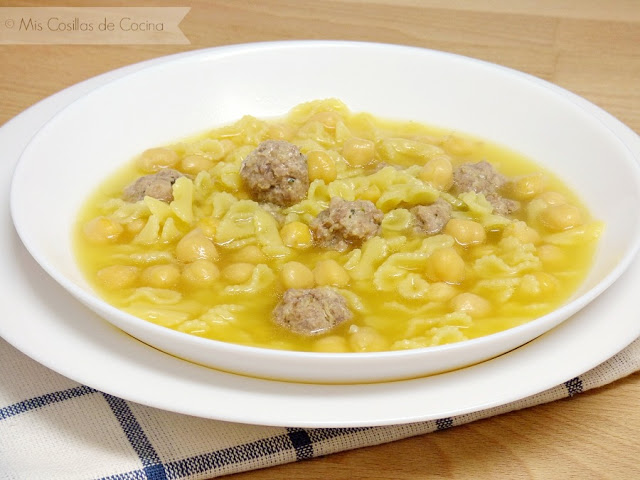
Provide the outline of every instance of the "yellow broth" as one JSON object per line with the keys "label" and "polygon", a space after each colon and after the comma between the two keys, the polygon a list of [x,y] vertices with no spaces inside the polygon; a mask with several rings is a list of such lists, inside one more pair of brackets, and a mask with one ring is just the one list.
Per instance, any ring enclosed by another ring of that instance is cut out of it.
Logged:
{"label": "yellow broth", "polygon": [[[379,119],[369,114],[354,114],[338,100],[321,100],[298,105],[284,118],[263,120],[247,116],[237,122],[142,154],[102,184],[82,207],[74,234],[76,258],[91,284],[106,301],[141,318],[175,330],[212,339],[260,347],[305,351],[361,352],[426,347],[471,339],[514,327],[554,310],[571,296],[588,272],[602,224],[593,220],[568,185],[523,156],[485,140],[413,122]],[[239,175],[242,160],[263,140],[284,139],[296,145],[309,157],[311,183],[305,200],[276,212],[252,201]],[[292,281],[307,286],[329,285],[345,297],[354,318],[323,335],[309,337],[294,334],[273,323],[271,313]],[[339,252],[317,247],[309,234],[308,225],[334,196],[370,200],[385,213],[380,234],[367,240],[362,246]],[[505,196],[519,199],[521,208],[509,216],[496,216],[482,194],[450,194],[426,166],[435,158],[444,159],[454,168],[464,163],[486,160],[508,178]],[[433,236],[417,232],[410,207],[430,203],[440,197],[454,204],[453,217],[482,225],[486,239],[466,246],[446,231]],[[189,175],[175,182],[171,204],[150,198],[134,202],[123,201],[122,192],[133,180],[168,166]],[[192,231],[216,247],[204,264],[180,253],[179,242]],[[465,263],[460,279],[450,280],[437,273],[434,251],[452,249]],[[556,205],[568,205],[580,214],[578,220],[555,219],[551,213]],[[347,148],[354,143],[373,147],[363,158]],[[302,264],[306,277],[287,276],[293,261]]]}

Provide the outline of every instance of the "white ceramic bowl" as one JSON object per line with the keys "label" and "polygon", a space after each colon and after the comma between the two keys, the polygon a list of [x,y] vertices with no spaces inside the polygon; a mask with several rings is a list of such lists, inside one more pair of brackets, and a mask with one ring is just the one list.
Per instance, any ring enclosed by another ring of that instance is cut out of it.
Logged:
{"label": "white ceramic bowl", "polygon": [[[179,54],[96,89],[61,111],[34,136],[22,155],[12,180],[11,211],[16,229],[28,250],[46,271],[80,301],[119,328],[146,343],[178,357],[215,368],[253,376],[304,382],[350,383],[383,381],[428,375],[467,366],[500,355],[535,338],[567,319],[609,287],[626,270],[640,245],[640,217],[632,211],[640,202],[640,169],[631,151],[608,129],[556,87],[533,77],[489,63],[450,54],[411,47],[349,42],[303,41],[239,45]],[[594,215],[607,223],[591,274],[570,301],[552,313],[521,326],[494,335],[450,345],[403,351],[355,354],[303,353],[247,347],[199,338],[149,323],[116,309],[98,298],[81,274],[71,250],[71,232],[80,206],[97,185],[120,165],[148,147],[167,143],[249,114],[260,117],[280,116],[303,101],[331,97],[341,98],[353,111],[366,111],[382,117],[416,120],[473,134],[507,146],[522,153],[559,175],[578,193]]]}

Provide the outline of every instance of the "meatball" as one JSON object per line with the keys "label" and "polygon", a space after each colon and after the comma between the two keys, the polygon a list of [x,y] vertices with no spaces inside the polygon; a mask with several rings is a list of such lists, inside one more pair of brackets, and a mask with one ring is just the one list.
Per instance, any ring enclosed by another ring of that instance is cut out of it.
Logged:
{"label": "meatball", "polygon": [[136,202],[143,199],[146,195],[168,203],[173,200],[172,186],[179,177],[183,176],[183,174],[173,169],[165,168],[154,174],[144,176],[139,178],[124,189],[123,194],[123,200],[130,202]]}
{"label": "meatball", "polygon": [[435,202],[430,205],[418,205],[411,210],[415,217],[417,222],[417,230],[428,235],[433,235],[441,232],[451,217],[451,205],[446,201],[440,198],[438,198]]}
{"label": "meatball", "polygon": [[257,148],[248,155],[242,163],[240,174],[245,186],[254,200],[263,203],[271,203],[282,207],[291,206],[306,197],[309,186],[309,176],[306,156],[302,154],[297,146],[285,141],[277,140],[268,140],[259,144]]}
{"label": "meatball", "polygon": [[519,209],[519,202],[502,197],[498,192],[501,187],[506,183],[507,178],[496,170],[488,161],[482,161],[477,163],[469,163],[463,164],[454,170],[453,175],[453,190],[458,193],[471,191],[484,194],[486,199],[493,206],[494,212],[500,215],[507,215]]}
{"label": "meatball", "polygon": [[492,165],[486,161],[482,161],[477,163],[465,163],[456,168],[453,173],[453,187],[458,192],[466,192],[470,191],[487,194],[496,192],[506,181],[506,177],[496,171]]}
{"label": "meatball", "polygon": [[284,294],[282,300],[273,311],[273,322],[299,335],[312,336],[323,334],[340,324],[351,319],[352,315],[343,296],[328,287],[321,287],[309,289],[288,289]]}
{"label": "meatball", "polygon": [[346,201],[339,197],[333,197],[330,202],[329,208],[320,212],[316,218],[311,221],[310,227],[317,245],[326,248],[339,251],[345,251],[351,246],[359,246],[367,239],[379,233],[380,227],[383,217],[383,212],[376,208],[372,202],[366,200]]}
{"label": "meatball", "polygon": [[485,196],[488,202],[492,205],[494,213],[504,216],[508,215],[516,211],[520,208],[520,204],[518,201],[506,198],[499,195],[495,193],[490,193]]}

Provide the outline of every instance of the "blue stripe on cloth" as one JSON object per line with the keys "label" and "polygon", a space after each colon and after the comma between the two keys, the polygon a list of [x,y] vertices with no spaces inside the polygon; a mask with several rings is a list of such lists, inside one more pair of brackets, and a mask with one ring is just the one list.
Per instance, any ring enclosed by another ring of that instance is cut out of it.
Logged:
{"label": "blue stripe on cloth", "polygon": [[287,434],[259,440],[223,449],[173,462],[167,463],[166,467],[169,479],[174,480],[181,479],[191,475],[203,473],[209,473],[213,474],[226,466],[241,464],[252,460],[263,459],[270,457],[282,452],[292,450],[292,446]]}
{"label": "blue stripe on cloth", "polygon": [[439,431],[447,429],[452,427],[453,425],[453,418],[449,417],[444,417],[446,418],[437,419],[436,422],[436,430]]}
{"label": "blue stripe on cloth", "polygon": [[313,443],[308,432],[306,430],[299,428],[287,428],[289,438],[296,452],[296,460],[300,460],[312,458],[314,452],[313,447]]}
{"label": "blue stripe on cloth", "polygon": [[[103,395],[120,424],[125,434],[134,450],[142,462],[144,474],[144,478],[148,480],[166,480],[167,478],[165,470],[159,457],[138,421],[125,400],[105,393]],[[124,477],[127,478],[137,478],[135,477]]]}
{"label": "blue stripe on cloth", "polygon": [[86,386],[80,386],[72,388],[50,393],[22,401],[6,407],[0,408],[0,420],[2,420],[42,407],[74,398],[98,392],[96,390]]}
{"label": "blue stripe on cloth", "polygon": [[346,436],[353,434],[362,432],[368,430],[372,430],[376,427],[351,427],[349,428],[320,428],[307,430],[311,439],[314,444],[317,443],[339,437]]}
{"label": "blue stripe on cloth", "polygon": [[565,382],[564,385],[566,388],[570,397],[583,392],[583,385],[582,381],[579,376]]}
{"label": "blue stripe on cloth", "polygon": [[[179,480],[193,475],[205,473],[214,474],[226,466],[237,465],[254,460],[263,459],[294,449],[289,433],[273,437],[261,439],[257,441],[247,443],[176,461],[168,462],[164,465],[167,480]],[[102,480],[148,480],[145,471],[141,469],[98,479]]]}

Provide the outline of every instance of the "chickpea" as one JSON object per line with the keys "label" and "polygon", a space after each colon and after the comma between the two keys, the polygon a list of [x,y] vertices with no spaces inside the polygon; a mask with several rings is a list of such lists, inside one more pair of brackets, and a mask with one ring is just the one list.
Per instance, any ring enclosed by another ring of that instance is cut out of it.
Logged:
{"label": "chickpea", "polygon": [[439,190],[446,191],[450,188],[453,182],[453,168],[450,159],[444,155],[440,155],[431,159],[423,166],[418,175],[420,179],[431,184],[435,188]]}
{"label": "chickpea", "polygon": [[156,265],[150,266],[144,269],[141,275],[141,282],[146,285],[156,288],[171,288],[177,285],[180,279],[180,270],[178,266],[173,264],[165,264],[161,265]]}
{"label": "chickpea", "polygon": [[510,196],[518,200],[529,200],[544,191],[544,178],[542,174],[533,174],[531,175],[523,176],[510,181],[507,186],[507,189]]}
{"label": "chickpea", "polygon": [[368,200],[374,203],[379,199],[382,193],[380,189],[377,185],[371,185],[359,195],[359,199],[364,200]]}
{"label": "chickpea", "polygon": [[267,257],[259,247],[255,245],[247,245],[229,256],[230,259],[235,262],[242,262],[255,264],[259,264],[267,262]]}
{"label": "chickpea", "polygon": [[183,280],[189,285],[200,288],[209,287],[220,277],[220,272],[217,266],[209,260],[199,259],[191,263],[190,263],[183,268],[182,275]]}
{"label": "chickpea", "polygon": [[323,337],[315,341],[313,345],[313,350],[317,352],[338,353],[350,352],[349,346],[346,340],[342,337],[335,335],[331,335],[329,336]]}
{"label": "chickpea", "polygon": [[254,265],[250,263],[238,262],[229,265],[223,269],[222,274],[224,278],[228,281],[233,284],[241,284],[247,282],[251,277],[254,269]]}
{"label": "chickpea", "polygon": [[218,260],[218,253],[216,248],[212,241],[207,238],[201,230],[196,229],[183,237],[176,245],[176,257],[180,262],[189,263],[199,259],[212,260]]}
{"label": "chickpea", "polygon": [[315,285],[314,274],[308,267],[301,263],[294,261],[290,261],[283,265],[280,275],[285,288],[311,288]]}
{"label": "chickpea", "polygon": [[373,162],[375,155],[375,145],[373,141],[355,137],[351,137],[345,141],[342,150],[342,154],[346,161],[353,167],[363,166]]}
{"label": "chickpea", "polygon": [[113,265],[101,269],[97,273],[97,277],[100,283],[107,288],[113,290],[127,288],[134,286],[138,278],[140,272],[138,268],[134,266],[120,265]]}
{"label": "chickpea", "polygon": [[349,344],[353,352],[381,351],[388,349],[388,341],[376,329],[366,326],[359,327],[352,332],[349,337]]}
{"label": "chickpea", "polygon": [[103,244],[116,242],[125,229],[119,222],[104,216],[100,216],[91,220],[84,225],[83,232],[86,238],[91,242],[97,244]]}
{"label": "chickpea", "polygon": [[465,263],[463,259],[453,247],[445,247],[435,251],[427,258],[427,274],[430,279],[434,281],[456,284],[461,283],[465,277]]}
{"label": "chickpea", "polygon": [[547,191],[538,195],[536,198],[542,200],[549,205],[555,205],[564,204],[568,202],[565,196],[558,192],[552,191]]}
{"label": "chickpea", "polygon": [[323,151],[319,150],[315,150],[307,153],[307,159],[309,179],[312,181],[318,179],[322,180],[326,185],[336,179],[337,175],[337,171],[335,161],[330,155]]}
{"label": "chickpea", "polygon": [[443,232],[453,237],[457,243],[464,246],[482,243],[486,241],[486,233],[483,226],[479,223],[471,220],[459,219],[454,218],[448,221]]}
{"label": "chickpea", "polygon": [[542,263],[545,268],[554,268],[559,266],[563,264],[566,259],[564,251],[559,247],[555,245],[549,244],[545,244],[537,247],[537,254]]}
{"label": "chickpea", "polygon": [[181,170],[186,173],[195,175],[202,171],[208,170],[213,166],[213,162],[208,158],[204,156],[200,155],[189,155],[182,159],[181,164]]}
{"label": "chickpea", "polygon": [[285,245],[292,248],[298,248],[300,249],[310,247],[312,243],[311,231],[307,225],[298,221],[293,221],[283,226],[280,231],[280,235]]}
{"label": "chickpea", "polygon": [[319,261],[314,268],[313,273],[316,284],[321,286],[328,285],[339,287],[343,287],[348,285],[350,281],[350,277],[347,271],[336,261],[332,259],[328,259]]}
{"label": "chickpea", "polygon": [[142,153],[138,160],[138,164],[141,169],[146,172],[156,172],[162,168],[173,167],[178,162],[179,158],[178,154],[174,151],[166,148],[151,148]]}
{"label": "chickpea", "polygon": [[540,219],[543,225],[551,230],[558,231],[566,230],[582,224],[583,223],[581,211],[576,206],[569,204],[560,204],[556,205],[551,205],[542,211],[540,215]]}
{"label": "chickpea", "polygon": [[428,300],[436,302],[446,302],[450,300],[459,292],[453,285],[443,282],[439,282],[430,284],[427,294]]}
{"label": "chickpea", "polygon": [[491,303],[481,296],[471,293],[466,292],[458,295],[451,300],[451,306],[455,311],[467,313],[469,315],[474,318],[486,316],[491,310]]}

